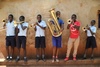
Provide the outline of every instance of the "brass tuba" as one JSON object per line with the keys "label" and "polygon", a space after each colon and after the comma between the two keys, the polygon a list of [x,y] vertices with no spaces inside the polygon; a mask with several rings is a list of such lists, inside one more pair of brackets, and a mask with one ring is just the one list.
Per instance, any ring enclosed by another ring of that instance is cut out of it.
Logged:
{"label": "brass tuba", "polygon": [[49,28],[51,33],[54,37],[58,37],[62,35],[62,32],[60,31],[61,29],[56,16],[55,11],[56,10],[52,9],[49,11],[53,19],[54,20],[50,19],[48,20],[47,24]]}

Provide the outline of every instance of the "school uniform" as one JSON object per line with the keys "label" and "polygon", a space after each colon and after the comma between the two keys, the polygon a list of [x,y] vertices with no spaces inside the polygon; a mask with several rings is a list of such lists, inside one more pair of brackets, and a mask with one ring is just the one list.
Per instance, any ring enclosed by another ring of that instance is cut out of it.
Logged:
{"label": "school uniform", "polygon": [[10,46],[15,47],[16,45],[15,34],[15,30],[14,21],[10,22],[9,20],[6,24],[6,46]]}
{"label": "school uniform", "polygon": [[[95,34],[93,36],[90,31],[90,30],[87,30],[87,38],[86,45],[86,49],[89,48],[96,48],[97,47],[96,43]],[[90,26],[90,28],[93,33],[96,33],[96,27],[94,26]]]}
{"label": "school uniform", "polygon": [[22,24],[22,25],[27,27],[24,31],[22,28],[20,23],[18,26],[19,31],[18,35],[18,39],[17,41],[18,45],[17,43],[17,48],[22,48],[20,47],[25,48],[26,48],[26,39],[27,33],[28,24],[29,23],[25,22],[23,23]]}
{"label": "school uniform", "polygon": [[[46,47],[45,40],[45,30],[41,29],[40,27],[36,25],[36,29],[35,38],[35,48],[45,48]],[[45,21],[42,20],[41,22],[38,22],[39,25],[43,27],[46,27],[46,25]]]}

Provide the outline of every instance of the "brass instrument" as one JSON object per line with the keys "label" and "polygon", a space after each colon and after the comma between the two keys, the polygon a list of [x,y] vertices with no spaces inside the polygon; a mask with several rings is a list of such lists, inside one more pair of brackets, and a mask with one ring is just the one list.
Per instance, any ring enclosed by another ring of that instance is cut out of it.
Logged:
{"label": "brass instrument", "polygon": [[[14,21],[14,25],[15,27],[19,24],[24,22],[25,21],[18,22]],[[4,19],[2,20],[3,24],[3,25],[7,23],[8,19]],[[5,28],[3,26],[1,29],[0,27],[0,32],[5,30]]]}
{"label": "brass instrument", "polygon": [[7,24],[7,19],[3,19],[2,22],[6,22]]}
{"label": "brass instrument", "polygon": [[[7,23],[8,20],[7,19],[3,19],[3,21],[2,19],[3,25]],[[0,32],[5,31],[5,29],[6,28],[2,27],[0,28]]]}
{"label": "brass instrument", "polygon": [[20,21],[18,22],[14,21],[14,25],[15,27],[19,25],[17,24],[20,24],[24,22],[25,21]]}
{"label": "brass instrument", "polygon": [[72,22],[71,18],[70,20],[69,18],[67,21],[68,24],[71,24]]}
{"label": "brass instrument", "polygon": [[83,27],[82,28],[83,32],[84,31],[88,30],[89,26],[88,25]]}
{"label": "brass instrument", "polygon": [[52,17],[53,17],[53,20],[51,19],[48,20],[47,24],[49,28],[51,33],[54,37],[58,37],[62,35],[61,29],[56,16],[55,11],[56,10],[52,9],[48,12],[50,12]]}
{"label": "brass instrument", "polygon": [[[16,27],[18,24],[24,22],[22,21],[23,22],[18,22],[14,21],[14,26]],[[4,19],[2,20],[3,24],[3,25],[7,23],[8,19]]]}
{"label": "brass instrument", "polygon": [[34,25],[33,23],[28,26],[31,28],[35,28],[35,27],[37,24],[36,25],[37,21]]}
{"label": "brass instrument", "polygon": [[4,19],[2,20],[3,24],[3,25],[7,23],[8,19]]}

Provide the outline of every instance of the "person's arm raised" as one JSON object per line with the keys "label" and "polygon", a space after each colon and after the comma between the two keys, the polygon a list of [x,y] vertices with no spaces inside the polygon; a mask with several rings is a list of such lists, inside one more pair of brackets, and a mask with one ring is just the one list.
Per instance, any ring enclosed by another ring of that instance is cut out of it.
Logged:
{"label": "person's arm raised", "polygon": [[23,26],[22,23],[20,24],[22,29],[24,30],[28,27],[27,26]]}
{"label": "person's arm raised", "polygon": [[41,29],[45,30],[46,27],[44,27],[40,26],[37,22],[36,25],[40,27]]}

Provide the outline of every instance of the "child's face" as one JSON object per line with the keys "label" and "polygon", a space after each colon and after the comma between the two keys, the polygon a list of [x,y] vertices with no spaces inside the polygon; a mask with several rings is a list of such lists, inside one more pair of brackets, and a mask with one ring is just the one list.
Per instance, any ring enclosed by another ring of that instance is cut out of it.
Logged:
{"label": "child's face", "polygon": [[76,21],[76,17],[72,15],[71,18],[73,21]]}
{"label": "child's face", "polygon": [[41,21],[41,17],[39,16],[37,16],[37,20],[40,21]]}
{"label": "child's face", "polygon": [[24,21],[24,20],[21,16],[19,19],[20,21]]}
{"label": "child's face", "polygon": [[58,19],[60,16],[60,12],[57,12],[56,15]]}
{"label": "child's face", "polygon": [[11,21],[14,19],[10,16],[8,16],[8,20]]}
{"label": "child's face", "polygon": [[91,21],[91,24],[92,26],[95,25],[95,24],[96,23]]}

